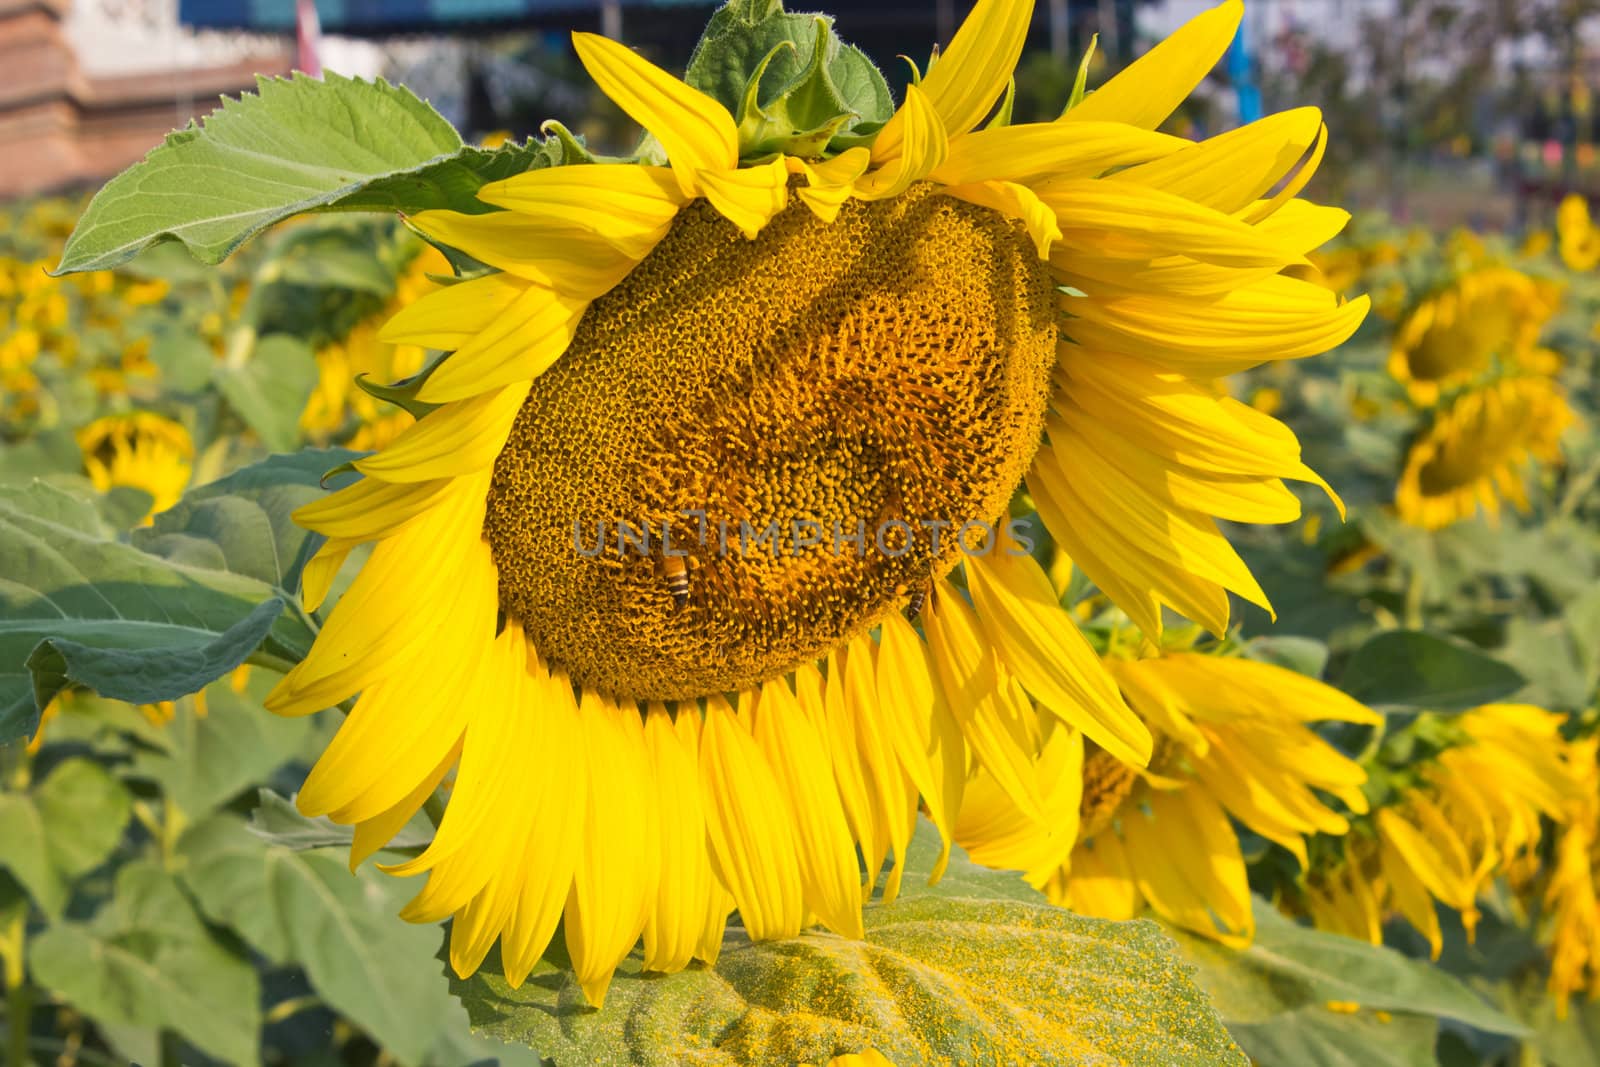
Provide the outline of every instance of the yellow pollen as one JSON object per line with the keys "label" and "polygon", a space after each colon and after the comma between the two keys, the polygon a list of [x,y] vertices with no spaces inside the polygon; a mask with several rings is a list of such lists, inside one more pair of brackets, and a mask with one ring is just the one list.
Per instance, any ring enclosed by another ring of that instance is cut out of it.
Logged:
{"label": "yellow pollen", "polygon": [[[967,522],[998,522],[1038,446],[1056,340],[1052,282],[1020,224],[923,185],[892,201],[847,203],[834,224],[824,224],[798,203],[780,215],[752,242],[701,201],[684,208],[667,237],[621,284],[591,305],[563,359],[536,381],[495,467],[484,529],[499,571],[501,610],[521,622],[536,648],[580,684],[634,699],[681,699],[753,686],[849,639],[957,564],[956,532]],[[660,536],[665,527],[685,569],[669,564]],[[621,523],[651,536],[618,544]],[[931,523],[944,523],[936,553]]]}
{"label": "yellow pollen", "polygon": [[1082,773],[1083,781],[1080,805],[1080,837],[1087,840],[1106,829],[1140,780],[1137,770],[1106,752],[1092,742],[1085,741],[1085,753]]}

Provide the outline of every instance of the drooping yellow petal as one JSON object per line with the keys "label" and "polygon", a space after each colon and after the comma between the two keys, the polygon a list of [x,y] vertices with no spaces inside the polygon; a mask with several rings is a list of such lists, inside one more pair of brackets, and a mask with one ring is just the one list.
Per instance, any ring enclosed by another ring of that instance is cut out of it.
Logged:
{"label": "drooping yellow petal", "polygon": [[485,328],[461,345],[428,376],[417,393],[418,399],[428,403],[443,403],[465,399],[538,377],[567,350],[588,302],[539,285],[529,285],[522,295]]}
{"label": "drooping yellow petal", "polygon": [[1061,232],[1054,211],[1048,207],[1028,187],[1012,182],[992,181],[946,188],[946,194],[996,211],[1023,222],[1034,242],[1040,258],[1048,259],[1053,243],[1061,238]]}
{"label": "drooping yellow petal", "polygon": [[1244,947],[1253,937],[1254,925],[1245,866],[1236,835],[1221,807],[1203,791],[1194,788],[1172,792],[1150,790],[1143,807],[1123,810],[1123,836],[1128,862],[1141,892],[1154,910],[1174,923],[1218,939],[1231,947]]}
{"label": "drooping yellow petal", "polygon": [[756,738],[791,808],[805,906],[837,934],[857,939],[863,936],[859,871],[855,850],[835,787],[822,739],[782,678],[767,681],[762,687],[756,722]]}
{"label": "drooping yellow petal", "polygon": [[1043,821],[1043,805],[1026,718],[1033,712],[1024,700],[1020,708],[1012,701],[1006,680],[1002,678],[993,649],[981,636],[976,618],[960,594],[945,580],[936,584],[923,613],[929,656],[942,696],[974,756],[1029,819]]}
{"label": "drooping yellow petal", "polygon": [[[1011,77],[1026,38],[1033,11],[1033,0],[978,0],[948,46],[916,87],[926,96],[945,133],[952,139],[969,132],[991,111]],[[872,150],[873,162],[884,162],[909,151],[908,120],[898,111],[877,135]]]}
{"label": "drooping yellow petal", "polygon": [[1127,182],[1159,190],[1225,213],[1240,211],[1268,191],[1298,162],[1315,140],[1323,123],[1318,108],[1304,107],[1268,116],[1242,127],[1218,135],[1154,161],[1121,170],[1109,177],[1112,182]]}
{"label": "drooping yellow petal", "polygon": [[504,447],[516,415],[529,393],[527,382],[507,386],[434,411],[405,430],[381,453],[355,461],[356,470],[371,477],[394,483],[415,483],[441,478],[450,478],[490,468]]}
{"label": "drooping yellow petal", "polygon": [[861,884],[868,894],[890,847],[886,835],[879,832],[883,817],[875,809],[863,764],[866,758],[858,741],[848,702],[844,648],[835,648],[828,653],[826,681],[819,677],[815,665],[804,665],[796,670],[797,699],[813,725],[824,739],[833,771],[833,779],[851,835],[860,846],[866,872]]}
{"label": "drooping yellow petal", "polygon": [[700,748],[700,779],[713,869],[732,896],[750,937],[762,940],[797,936],[804,918],[803,889],[796,859],[798,843],[787,800],[762,750],[722,697],[713,697],[706,700],[706,718]]}
{"label": "drooping yellow petal", "polygon": [[927,96],[915,85],[908,87],[906,99],[896,114],[901,120],[903,135],[899,153],[886,163],[857,181],[855,196],[868,201],[891,198],[902,194],[915,182],[927,177],[945,161],[949,146],[945,129]]}
{"label": "drooping yellow petal", "polygon": [[476,195],[479,200],[510,210],[550,227],[553,240],[560,240],[563,230],[579,230],[595,234],[632,259],[643,259],[666,233],[686,198],[679,188],[671,169],[640,165],[578,164],[541,168],[483,186]]}
{"label": "drooping yellow petal", "polygon": [[1196,17],[1138,59],[1062,116],[1062,122],[1102,121],[1119,122],[1140,128],[1155,129],[1186,99],[1221,58],[1234,38],[1243,13],[1242,0],[1230,0]]}
{"label": "drooping yellow petal", "polygon": [[[854,741],[859,753],[879,838],[894,855],[894,865],[884,884],[883,901],[892,902],[898,893],[907,858],[907,852],[915,827],[918,787],[897,756],[890,730],[880,709],[874,644],[870,635],[861,634],[850,643],[844,663],[845,685],[843,708],[851,724]],[[870,855],[865,890],[870,893],[885,854],[878,849]]]}
{"label": "drooping yellow petal", "polygon": [[[331,588],[333,582],[351,552],[360,542],[354,539],[339,538],[329,540],[318,549],[302,570],[301,577],[301,598],[305,611],[317,611],[322,605]],[[301,714],[321,709],[302,706]],[[293,714],[287,710],[278,710],[277,714]]]}
{"label": "drooping yellow petal", "polygon": [[470,342],[479,332],[492,326],[532,283],[514,274],[494,273],[439,288],[404,306],[388,320],[379,332],[379,340],[394,344],[409,344],[444,350],[454,350]]}
{"label": "drooping yellow petal", "polygon": [[1117,758],[1143,766],[1149,759],[1153,743],[1150,733],[1126,705],[1097,656],[1057,600],[1047,575],[1032,558],[1008,541],[983,555],[969,556],[966,568],[970,587],[988,643],[999,650],[1004,664],[1042,705],[1070,725],[1081,730]]}
{"label": "drooping yellow petal", "polygon": [[731,170],[703,170],[698,175],[699,187],[714,208],[737,227],[748,238],[754,238],[766,224],[788,204],[787,169],[783,159],[779,158],[762,165]]}
{"label": "drooping yellow petal", "polygon": [[571,890],[564,913],[565,940],[576,978],[590,1004],[601,1008],[615,967],[627,956],[643,932],[659,880],[659,831],[654,801],[657,790],[637,708],[629,702],[618,704],[585,691],[580,707],[584,751],[590,763],[587,818]]}
{"label": "drooping yellow petal", "polygon": [[655,136],[665,149],[683,197],[692,197],[702,192],[697,180],[703,171],[730,172],[738,167],[738,134],[733,118],[719,102],[644,59],[622,44],[594,34],[573,33],[573,42],[578,56],[597,86],[635,121]]}
{"label": "drooping yellow petal", "polygon": [[[553,233],[546,221],[507,211],[474,215],[443,209],[420,212],[408,218],[410,223],[428,237],[525,280],[581,300],[591,300],[610,290],[631,271],[638,261],[595,233],[576,230]],[[490,294],[486,290],[482,297],[485,304]],[[509,288],[502,286],[497,295]]]}

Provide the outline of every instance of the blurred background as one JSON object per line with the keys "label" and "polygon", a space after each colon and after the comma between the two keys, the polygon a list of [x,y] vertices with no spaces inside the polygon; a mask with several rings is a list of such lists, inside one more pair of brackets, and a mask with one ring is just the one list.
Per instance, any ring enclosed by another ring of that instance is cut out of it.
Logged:
{"label": "blurred background", "polygon": [[[404,81],[469,134],[532,134],[544,118],[558,116],[606,147],[622,148],[623,124],[579,75],[567,35],[575,28],[617,34],[669,66],[682,64],[714,5],[680,0],[237,0],[0,0],[0,137],[11,148],[0,162],[0,198],[93,184],[138,158],[168,130],[212,109],[219,95],[250,88],[254,75],[313,68]],[[1336,132],[1319,180],[1323,196],[1385,209],[1402,221],[1503,227],[1543,222],[1566,191],[1600,192],[1594,86],[1600,78],[1600,0],[1253,0],[1229,61],[1173,122],[1186,134],[1204,133],[1289,106],[1319,104]],[[1067,93],[1077,60],[1095,34],[1100,40],[1091,86],[1209,4],[1209,0],[1050,0],[1039,5],[1019,83],[1019,108],[1026,119],[1053,114]],[[838,11],[841,33],[871,54],[895,82],[906,76],[896,56],[905,41],[947,40],[970,5],[956,0],[859,0]]]}

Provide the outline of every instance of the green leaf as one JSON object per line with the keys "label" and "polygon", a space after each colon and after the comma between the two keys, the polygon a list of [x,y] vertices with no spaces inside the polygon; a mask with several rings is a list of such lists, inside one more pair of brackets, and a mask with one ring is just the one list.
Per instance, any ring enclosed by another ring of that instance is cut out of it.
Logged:
{"label": "green leaf", "polygon": [[292,450],[300,440],[300,416],[319,379],[319,369],[315,356],[305,342],[286,334],[271,334],[257,343],[250,359],[241,365],[217,364],[213,379],[219,391],[250,428],[256,432],[269,449],[280,452]]}
{"label": "green leaf", "polygon": [[172,134],[142,160],[112,180],[95,197],[67,243],[57,273],[104,269],[123,263],[157,241],[179,240],[203,262],[216,264],[264,228],[301,212],[333,209],[413,212],[437,207],[480,212],[488,210],[474,195],[484,182],[557,161],[552,148],[531,142],[491,151],[466,147],[448,122],[406,88],[329,74],[322,81],[297,74],[291,79],[259,78],[257,92],[228,100],[202,122]]}
{"label": "green leaf", "polygon": [[1310,677],[1320,679],[1326,666],[1330,651],[1325,643],[1313,638],[1283,635],[1258,637],[1247,643],[1243,650],[1244,657],[1282,667]]}
{"label": "green leaf", "polygon": [[63,524],[16,510],[13,501],[0,500],[0,744],[33,732],[43,708],[68,684],[82,684],[107,697],[145,704],[193,693],[255,654],[274,666],[299,657],[311,636],[297,619],[278,619],[284,605],[269,586],[251,577],[177,564]]}
{"label": "green leaf", "polygon": [[1245,1063],[1155,923],[1088,920],[1045,904],[1016,899],[1017,875],[979,871],[957,856],[963,894],[993,886],[988,898],[910,893],[892,905],[866,908],[866,939],[858,943],[817,931],[781,942],[752,943],[731,927],[716,966],[667,976],[641,975],[638,955],[623,961],[601,1011],[588,1009],[571,977],[546,960],[517,991],[487,969],[455,986],[480,1032],[530,1046],[561,1064],[678,1064],[687,1048],[701,1064],[825,1064],[834,1054],[874,1048],[895,1063],[967,1064],[1069,1062],[1116,1064],[1216,1065]]}
{"label": "green leaf", "polygon": [[35,979],[85,1015],[117,1025],[170,1028],[203,1051],[235,1065],[257,1064],[260,987],[254,967],[216,942],[170,875],[149,862],[134,862],[119,870],[112,899],[90,923],[65,922],[52,925],[30,942],[30,962]]}
{"label": "green leaf", "polygon": [[252,946],[275,962],[303,966],[313,987],[328,1004],[351,1019],[403,1063],[422,1062],[454,1009],[435,957],[440,941],[439,927],[407,925],[395,913],[420,884],[383,875],[368,866],[353,876],[341,852],[329,849],[297,850],[260,839],[237,817],[218,815],[188,831],[179,845],[186,862],[181,875],[209,918],[236,930]]}
{"label": "green leaf", "polygon": [[198,393],[210,382],[217,357],[209,345],[194,331],[186,326],[173,324],[156,331],[151,344],[150,359],[160,369],[162,385],[179,393]]}
{"label": "green leaf", "polygon": [[297,754],[312,725],[308,718],[283,718],[267,712],[259,703],[234,692],[229,682],[223,680],[206,688],[208,713],[199,716],[192,701],[179,701],[162,737],[163,749],[139,752],[133,760],[133,774],[155,780],[191,821],[199,820],[270,774]]}
{"label": "green leaf", "polygon": [[122,784],[97,764],[84,758],[64,760],[32,793],[0,793],[0,867],[8,868],[45,912],[57,915],[67,902],[72,881],[102,863],[121,838],[131,810],[131,799]]}
{"label": "green leaf", "polygon": [[[296,850],[326,847],[348,848],[353,838],[352,827],[335,823],[326,817],[308,818],[296,809],[292,800],[265,787],[258,790],[258,802],[251,814],[249,828],[251,832],[272,844]],[[385,846],[388,851],[424,848],[432,839],[433,829],[425,815],[419,813]]]}
{"label": "green leaf", "polygon": [[[1196,981],[1205,990],[1233,1036],[1260,1067],[1313,1067],[1431,1064],[1437,1020],[1447,1019],[1491,1033],[1521,1036],[1526,1030],[1440,968],[1379,946],[1298,925],[1259,899],[1255,900],[1256,936],[1250,947],[1239,952],[1182,930],[1170,929],[1184,957],[1197,968]],[[1381,1010],[1394,1018],[1386,1024],[1375,1015]]]}
{"label": "green leaf", "polygon": [[289,454],[275,455],[186,493],[179,503],[155,517],[151,527],[133,531],[132,542],[141,549],[178,562],[249,575],[287,596],[297,586],[300,562],[307,553],[308,532],[292,520],[294,509],[327,495],[321,481],[326,472],[363,454],[341,449],[306,449]]}
{"label": "green leaf", "polygon": [[1516,670],[1471,646],[1425,632],[1393,630],[1375,634],[1353,652],[1341,676],[1340,688],[1354,698],[1370,705],[1441,711],[1461,711],[1504,698],[1520,689],[1526,681]]}

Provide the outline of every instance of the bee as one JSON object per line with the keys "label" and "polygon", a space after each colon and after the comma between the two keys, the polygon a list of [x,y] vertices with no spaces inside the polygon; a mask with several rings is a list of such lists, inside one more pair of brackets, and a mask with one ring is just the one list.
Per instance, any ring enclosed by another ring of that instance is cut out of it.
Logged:
{"label": "bee", "polygon": [[910,596],[904,612],[905,618],[909,621],[914,621],[921,612],[929,592],[929,586],[924,585],[910,590]]}
{"label": "bee", "polygon": [[686,606],[689,598],[689,578],[684,558],[679,556],[667,555],[663,560],[668,590],[676,608],[680,610]]}

